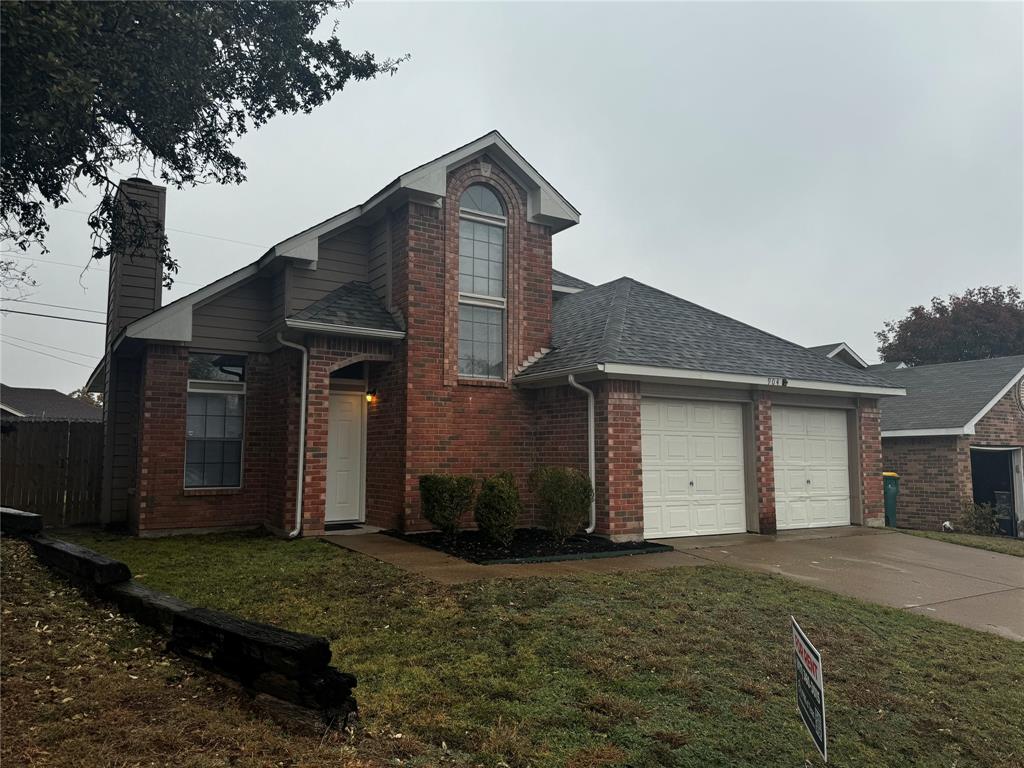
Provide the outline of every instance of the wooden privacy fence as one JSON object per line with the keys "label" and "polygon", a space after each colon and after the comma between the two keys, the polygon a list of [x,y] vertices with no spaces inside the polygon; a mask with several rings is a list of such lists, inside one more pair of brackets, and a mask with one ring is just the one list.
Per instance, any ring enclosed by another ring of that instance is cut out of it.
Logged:
{"label": "wooden privacy fence", "polygon": [[0,432],[0,505],[6,506],[41,515],[46,526],[61,526],[100,522],[103,445],[103,426],[101,422],[20,420],[3,422]]}

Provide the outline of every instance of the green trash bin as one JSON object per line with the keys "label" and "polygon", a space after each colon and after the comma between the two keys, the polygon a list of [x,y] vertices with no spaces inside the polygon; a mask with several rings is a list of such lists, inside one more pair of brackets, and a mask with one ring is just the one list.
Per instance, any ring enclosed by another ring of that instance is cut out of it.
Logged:
{"label": "green trash bin", "polygon": [[883,472],[883,480],[885,511],[885,524],[889,527],[895,527],[896,523],[896,515],[897,497],[899,493],[899,475],[894,472]]}

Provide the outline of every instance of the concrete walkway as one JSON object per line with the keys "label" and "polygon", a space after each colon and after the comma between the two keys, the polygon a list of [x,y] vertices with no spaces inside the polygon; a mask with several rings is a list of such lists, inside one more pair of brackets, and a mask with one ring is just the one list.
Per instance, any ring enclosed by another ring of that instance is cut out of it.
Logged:
{"label": "concrete walkway", "polygon": [[435,550],[382,534],[353,535],[349,532],[343,534],[325,534],[321,538],[333,544],[388,563],[446,585],[460,584],[491,578],[555,577],[586,573],[633,572],[656,570],[675,567],[708,565],[706,560],[681,551],[545,563],[535,563],[500,565],[482,565],[471,563]]}
{"label": "concrete walkway", "polygon": [[782,575],[816,587],[892,607],[896,607],[1018,640],[1024,640],[1024,558],[888,531],[865,528],[842,528],[784,533],[771,538],[749,535],[661,540],[681,551],[708,561],[751,570]]}

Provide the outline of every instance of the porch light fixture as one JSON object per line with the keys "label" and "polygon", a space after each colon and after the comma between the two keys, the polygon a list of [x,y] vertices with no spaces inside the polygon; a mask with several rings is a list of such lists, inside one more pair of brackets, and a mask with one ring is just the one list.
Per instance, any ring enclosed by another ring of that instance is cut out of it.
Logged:
{"label": "porch light fixture", "polygon": [[366,402],[371,404],[376,401],[377,395],[377,391],[374,389],[372,389],[367,391],[365,396]]}

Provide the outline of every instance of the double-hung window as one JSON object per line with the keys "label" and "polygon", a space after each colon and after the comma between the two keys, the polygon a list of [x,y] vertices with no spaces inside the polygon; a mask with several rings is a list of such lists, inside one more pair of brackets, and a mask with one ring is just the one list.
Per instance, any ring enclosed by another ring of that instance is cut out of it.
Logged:
{"label": "double-hung window", "polygon": [[494,192],[486,185],[476,184],[467,188],[460,199],[459,244],[459,342],[458,355],[459,375],[464,377],[505,380],[505,358],[506,266],[505,251],[507,219],[502,203]]}
{"label": "double-hung window", "polygon": [[184,484],[186,488],[240,487],[242,475],[242,455],[244,427],[245,385],[245,357],[235,355],[191,354],[189,358],[189,374],[187,400],[187,434]]}

